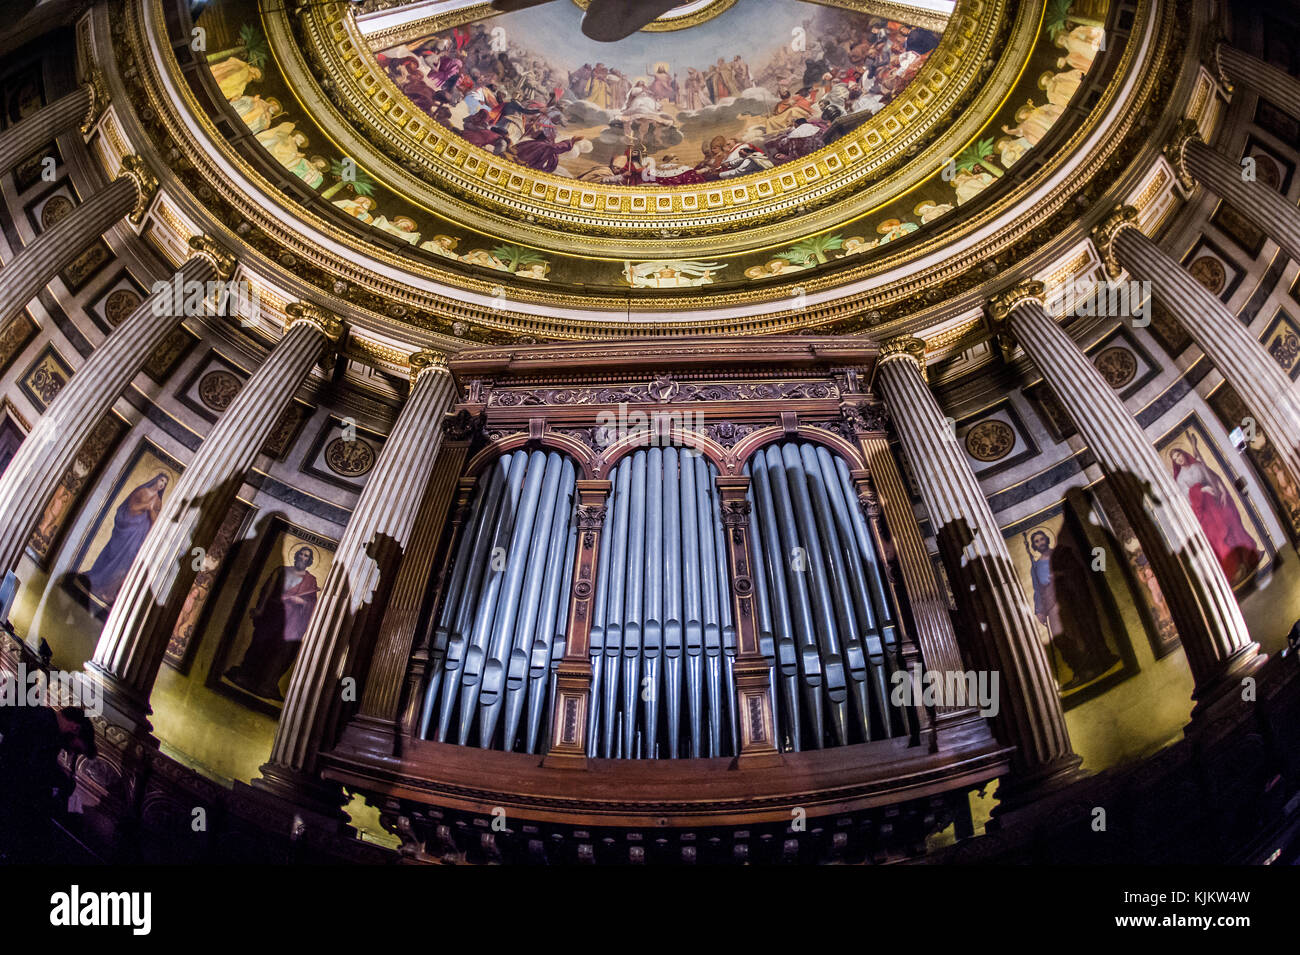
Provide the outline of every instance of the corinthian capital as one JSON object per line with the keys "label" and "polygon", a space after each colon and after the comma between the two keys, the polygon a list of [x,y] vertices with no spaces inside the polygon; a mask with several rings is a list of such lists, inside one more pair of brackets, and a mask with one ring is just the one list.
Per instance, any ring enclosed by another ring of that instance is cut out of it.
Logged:
{"label": "corinthian capital", "polygon": [[447,352],[430,348],[425,348],[412,354],[409,359],[411,384],[413,384],[424,374],[428,372],[436,372],[449,373],[449,356]]}
{"label": "corinthian capital", "polygon": [[297,324],[308,323],[316,326],[329,341],[336,342],[341,338],[343,331],[343,324],[334,314],[319,306],[306,302],[294,302],[286,306],[286,319],[284,327],[285,331]]}
{"label": "corinthian capital", "polygon": [[1195,189],[1196,181],[1186,164],[1185,152],[1189,143],[1193,141],[1203,142],[1197,123],[1191,119],[1183,119],[1175,128],[1173,136],[1165,149],[1165,155],[1173,167],[1179,182],[1185,190]]}
{"label": "corinthian capital", "polygon": [[925,340],[912,336],[904,335],[888,340],[880,345],[877,362],[878,366],[890,361],[906,360],[916,364],[923,378],[926,378],[925,355]]}
{"label": "corinthian capital", "polygon": [[210,262],[216,271],[218,278],[224,281],[229,280],[234,273],[237,264],[234,255],[209,235],[192,236],[187,242],[195,257],[203,258]]}
{"label": "corinthian capital", "polygon": [[137,190],[137,202],[129,216],[131,222],[138,225],[143,219],[144,215],[158,188],[158,181],[140,156],[134,154],[123,157],[119,178],[127,178],[133,181]]}
{"label": "corinthian capital", "polygon": [[1137,228],[1138,211],[1134,207],[1125,205],[1119,207],[1101,223],[1092,230],[1091,237],[1103,261],[1108,276],[1113,280],[1118,280],[1122,271],[1114,255],[1113,243],[1119,232],[1126,228]]}
{"label": "corinthian capital", "polygon": [[1010,288],[991,296],[987,301],[985,311],[994,326],[1004,326],[1006,320],[1014,308],[1027,301],[1036,301],[1042,304],[1045,298],[1046,288],[1043,282],[1031,279],[1022,281]]}

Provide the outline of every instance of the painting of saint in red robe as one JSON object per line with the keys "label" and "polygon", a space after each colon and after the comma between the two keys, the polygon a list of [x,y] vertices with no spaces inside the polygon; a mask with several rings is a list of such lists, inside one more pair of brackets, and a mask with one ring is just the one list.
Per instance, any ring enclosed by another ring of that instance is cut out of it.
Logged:
{"label": "painting of saint in red robe", "polygon": [[1192,451],[1175,446],[1169,453],[1173,476],[1180,488],[1186,495],[1226,577],[1233,587],[1247,579],[1259,564],[1263,556],[1255,541],[1243,525],[1237,505],[1222,478],[1206,464],[1200,455],[1195,436],[1191,433]]}
{"label": "painting of saint in red robe", "polygon": [[279,566],[265,579],[249,616],[252,623],[252,637],[240,663],[226,672],[225,679],[256,696],[282,702],[279,683],[294,663],[309,621],[317,603],[319,588],[317,579],[309,570],[316,558],[315,550],[304,545],[293,551],[292,566]]}

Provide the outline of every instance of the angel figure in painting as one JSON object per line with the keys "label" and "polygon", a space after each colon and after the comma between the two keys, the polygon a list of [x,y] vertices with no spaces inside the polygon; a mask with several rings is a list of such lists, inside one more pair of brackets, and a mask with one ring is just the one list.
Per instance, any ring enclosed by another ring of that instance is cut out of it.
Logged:
{"label": "angel figure in painting", "polygon": [[315,551],[304,544],[294,552],[292,566],[279,566],[267,578],[250,613],[253,629],[252,638],[240,664],[226,672],[225,679],[253,694],[267,699],[282,700],[278,686],[285,673],[293,664],[317,601],[319,589],[317,579],[308,569],[314,563]]}
{"label": "angel figure in painting", "polygon": [[1221,477],[1209,468],[1201,458],[1195,434],[1190,434],[1191,452],[1179,447],[1172,449],[1169,456],[1175,481],[1186,495],[1226,577],[1233,586],[1248,578],[1262,558],[1262,553],[1243,525],[1237,507]]}

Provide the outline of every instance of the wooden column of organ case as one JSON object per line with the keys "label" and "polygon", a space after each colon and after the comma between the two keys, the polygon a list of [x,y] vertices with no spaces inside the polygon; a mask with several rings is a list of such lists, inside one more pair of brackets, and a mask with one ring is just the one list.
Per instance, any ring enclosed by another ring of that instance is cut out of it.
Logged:
{"label": "wooden column of organ case", "polygon": [[[870,341],[808,337],[711,341],[705,348],[683,339],[470,349],[451,362],[462,399],[448,420],[470,442],[458,482],[438,490],[444,531],[404,561],[433,568],[412,634],[410,608],[389,608],[403,627],[381,626],[375,653],[410,659],[400,680],[391,664],[370,671],[393,686],[366,687],[367,697],[401,698],[395,733],[363,732],[361,713],[323,757],[326,775],[366,794],[413,858],[451,856],[457,830],[482,829],[486,856],[572,858],[599,850],[592,827],[645,847],[641,827],[671,830],[674,854],[703,831],[746,838],[762,829],[771,843],[799,812],[877,827],[882,813],[912,820],[909,839],[962,813],[966,791],[1004,773],[1007,755],[974,712],[896,703],[896,674],[924,664],[918,644],[947,667],[961,661],[928,564],[915,559],[920,534],[891,456],[882,454],[888,415],[867,389],[877,349]],[[907,546],[896,549],[882,512],[907,535]],[[892,473],[874,482],[867,459]],[[915,639],[914,611],[926,621],[922,640]],[[928,603],[910,607],[910,591]]]}

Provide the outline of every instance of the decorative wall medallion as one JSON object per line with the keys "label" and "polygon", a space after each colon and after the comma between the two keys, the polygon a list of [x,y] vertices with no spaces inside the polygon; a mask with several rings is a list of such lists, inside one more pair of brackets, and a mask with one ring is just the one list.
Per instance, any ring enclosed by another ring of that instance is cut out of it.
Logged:
{"label": "decorative wall medallion", "polygon": [[1010,452],[1015,443],[1015,433],[1011,426],[1001,420],[987,420],[974,425],[966,435],[965,443],[967,452],[979,461],[990,462],[1000,460]]}
{"label": "decorative wall medallion", "polygon": [[1300,326],[1284,310],[1279,309],[1262,339],[1266,349],[1282,369],[1294,380],[1300,376]]}
{"label": "decorative wall medallion", "polygon": [[143,302],[141,297],[134,289],[117,289],[110,293],[105,300],[103,308],[105,319],[111,327],[116,327],[129,316]]}
{"label": "decorative wall medallion", "polygon": [[41,225],[42,231],[48,230],[68,216],[73,210],[74,204],[68,196],[58,195],[46,202],[41,212]]}
{"label": "decorative wall medallion", "polygon": [[1100,352],[1094,359],[1094,364],[1108,384],[1114,389],[1118,390],[1132,382],[1137,372],[1137,359],[1131,351],[1121,346],[1111,346]]}
{"label": "decorative wall medallion", "polygon": [[238,393],[241,387],[241,382],[235,375],[222,369],[218,369],[209,372],[203,376],[198,385],[198,394],[204,405],[213,411],[220,413],[225,411]]}
{"label": "decorative wall medallion", "polygon": [[373,448],[360,438],[349,441],[341,437],[334,439],[327,444],[325,451],[325,460],[328,467],[337,474],[346,477],[355,477],[367,473],[373,466],[376,456]]}
{"label": "decorative wall medallion", "polygon": [[1211,256],[1201,256],[1193,261],[1189,267],[1190,272],[1194,278],[1208,290],[1217,295],[1223,291],[1226,283],[1226,271],[1221,262]]}
{"label": "decorative wall medallion", "polygon": [[1201,285],[1225,302],[1229,301],[1243,280],[1245,273],[1235,260],[1216,244],[1202,236],[1182,261],[1189,272]]}

